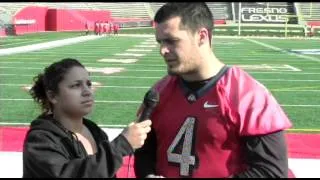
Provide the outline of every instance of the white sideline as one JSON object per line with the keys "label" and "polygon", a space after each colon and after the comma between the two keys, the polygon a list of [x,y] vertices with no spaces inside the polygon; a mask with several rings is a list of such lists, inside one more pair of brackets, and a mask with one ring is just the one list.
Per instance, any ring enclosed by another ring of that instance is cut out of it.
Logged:
{"label": "white sideline", "polygon": [[[0,178],[21,178],[23,169],[22,168],[22,153],[20,152],[0,152]],[[318,170],[320,166],[320,159],[305,159],[289,158],[289,167],[297,178],[319,178],[320,176],[320,171]],[[110,139],[111,140],[115,138],[122,130],[121,128],[103,128],[104,130],[108,135]]]}
{"label": "white sideline", "polygon": [[[21,178],[23,173],[22,164],[22,153],[20,152],[0,152],[0,178]],[[318,159],[297,159],[289,158],[289,167],[294,174],[296,178],[318,178],[320,177],[320,173],[318,169],[320,166],[320,160]]]}
{"label": "white sideline", "polygon": [[29,45],[16,47],[4,49],[0,49],[0,56],[22,53],[28,52],[41,50],[53,48],[63,46],[77,43],[96,39],[101,38],[104,36],[87,35],[89,36],[84,36],[76,37],[65,39],[58,40],[46,42],[33,44]]}

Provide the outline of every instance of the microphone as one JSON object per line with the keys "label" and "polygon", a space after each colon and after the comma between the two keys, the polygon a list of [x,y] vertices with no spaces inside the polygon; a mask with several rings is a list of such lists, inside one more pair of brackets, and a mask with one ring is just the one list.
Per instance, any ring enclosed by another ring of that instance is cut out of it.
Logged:
{"label": "microphone", "polygon": [[158,105],[160,97],[158,92],[152,89],[145,94],[143,104],[144,102],[144,106],[145,106],[138,120],[138,122],[144,121],[145,120],[149,118],[153,111],[156,106]]}

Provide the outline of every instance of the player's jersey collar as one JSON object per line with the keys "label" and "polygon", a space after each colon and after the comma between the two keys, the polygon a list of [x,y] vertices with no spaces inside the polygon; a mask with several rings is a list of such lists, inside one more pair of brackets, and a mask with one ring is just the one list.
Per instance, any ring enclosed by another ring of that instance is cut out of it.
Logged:
{"label": "player's jersey collar", "polygon": [[182,79],[179,79],[179,85],[182,89],[184,95],[188,101],[189,103],[193,103],[198,99],[201,97],[207,92],[214,86],[215,86],[216,82],[226,73],[229,68],[229,66],[225,65],[217,74],[217,75],[213,77],[210,81],[197,91],[193,91],[186,86]]}

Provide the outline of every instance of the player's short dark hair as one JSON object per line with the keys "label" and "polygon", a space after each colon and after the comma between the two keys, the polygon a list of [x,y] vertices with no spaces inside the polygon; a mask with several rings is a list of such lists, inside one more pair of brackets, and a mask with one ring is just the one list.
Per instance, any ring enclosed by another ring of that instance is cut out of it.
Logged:
{"label": "player's short dark hair", "polygon": [[41,107],[44,115],[45,114],[51,111],[52,111],[52,106],[47,96],[46,92],[49,90],[53,92],[54,94],[58,94],[59,90],[58,86],[60,82],[64,79],[65,75],[71,68],[76,66],[84,68],[84,67],[78,60],[70,58],[66,58],[56,62],[45,68],[43,73],[40,73],[33,79],[34,83],[32,87],[29,91],[30,94],[36,103],[37,102]]}
{"label": "player's short dark hair", "polygon": [[199,28],[204,27],[208,30],[209,34],[209,40],[211,45],[211,38],[214,25],[213,24],[213,20],[214,22],[213,16],[209,8],[205,2],[195,2],[193,3],[167,3],[160,8],[156,13],[154,20],[157,24],[164,22],[174,17],[181,17],[181,23],[179,27],[181,29],[186,29],[191,30],[192,33],[195,33]]}

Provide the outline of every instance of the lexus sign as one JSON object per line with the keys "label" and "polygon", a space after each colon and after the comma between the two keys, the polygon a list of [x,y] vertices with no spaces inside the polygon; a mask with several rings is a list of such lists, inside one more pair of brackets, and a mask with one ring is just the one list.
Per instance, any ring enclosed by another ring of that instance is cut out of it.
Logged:
{"label": "lexus sign", "polygon": [[[295,23],[291,21],[293,20],[293,18],[289,18],[290,15],[294,15],[295,14],[293,10],[293,4],[287,3],[282,4],[284,5],[275,5],[274,6],[272,2],[270,4],[264,3],[241,3],[241,22],[246,23]],[[236,5],[236,16],[238,16],[239,5],[238,8]]]}

